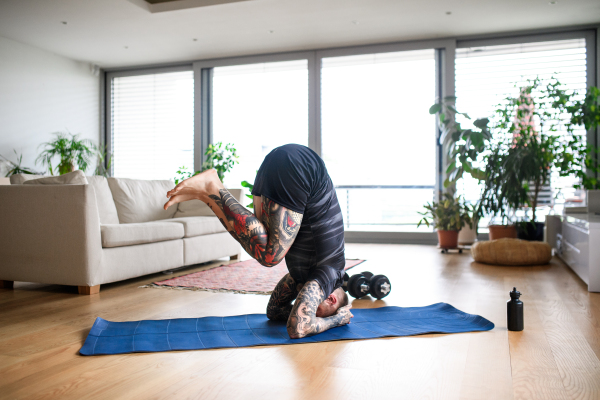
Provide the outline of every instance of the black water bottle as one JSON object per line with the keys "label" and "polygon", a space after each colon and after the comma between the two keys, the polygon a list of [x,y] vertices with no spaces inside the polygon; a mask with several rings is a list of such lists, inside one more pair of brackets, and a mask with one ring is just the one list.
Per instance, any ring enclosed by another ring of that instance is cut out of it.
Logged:
{"label": "black water bottle", "polygon": [[522,294],[515,289],[514,287],[510,294],[511,300],[507,302],[507,323],[509,331],[522,331],[524,328],[523,302],[519,299]]}

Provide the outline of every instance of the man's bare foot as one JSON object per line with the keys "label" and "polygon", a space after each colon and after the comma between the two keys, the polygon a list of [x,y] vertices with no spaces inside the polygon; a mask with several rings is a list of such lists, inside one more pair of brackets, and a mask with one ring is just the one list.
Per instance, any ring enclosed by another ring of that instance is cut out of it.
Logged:
{"label": "man's bare foot", "polygon": [[164,206],[165,210],[172,205],[181,202],[196,199],[207,202],[210,194],[219,195],[219,190],[224,187],[218,176],[217,171],[213,169],[204,172],[180,182],[175,188],[167,192],[167,196],[169,200]]}

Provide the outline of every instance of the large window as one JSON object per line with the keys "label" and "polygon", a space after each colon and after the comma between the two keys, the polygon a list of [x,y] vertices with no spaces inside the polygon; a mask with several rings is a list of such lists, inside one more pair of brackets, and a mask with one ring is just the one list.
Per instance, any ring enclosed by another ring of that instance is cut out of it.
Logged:
{"label": "large window", "polygon": [[[596,84],[589,72],[597,73],[595,47],[591,42],[598,30],[591,30],[505,38],[457,40],[447,39],[268,55],[194,61],[190,66],[108,72],[106,81],[108,102],[107,141],[113,154],[112,176],[148,179],[173,179],[178,168],[199,169],[207,143],[233,143],[240,161],[225,177],[225,186],[236,189],[245,180],[252,182],[265,156],[276,147],[290,142],[309,146],[323,157],[335,187],[342,210],[346,230],[364,232],[351,234],[362,240],[375,237],[366,231],[389,232],[376,237],[430,241],[434,239],[432,228],[416,227],[425,203],[434,200],[440,186],[445,159],[437,142],[436,119],[427,111],[441,93],[456,94],[458,109],[474,118],[491,116],[496,108],[507,96],[518,94],[518,87],[528,79],[557,77],[568,89],[584,91],[588,83]],[[574,180],[553,174],[550,187],[545,187],[541,199],[544,208],[536,212],[539,217],[553,210],[560,212],[564,201],[582,195],[573,189]],[[477,182],[466,175],[457,185],[458,192],[474,203],[479,199],[481,189]],[[485,227],[489,221],[484,218],[479,225]],[[585,136],[583,129],[575,133]]]}
{"label": "large window", "polygon": [[284,144],[293,143],[308,145],[308,77],[307,60],[299,60],[213,68],[213,142],[233,143],[238,151],[239,162],[225,178],[225,184],[230,187],[240,187],[240,182],[246,180],[253,182],[257,171],[265,156],[273,149]]}
{"label": "large window", "polygon": [[435,120],[427,111],[435,100],[435,58],[434,49],[425,50],[324,58],[322,64],[322,155],[334,183],[337,187],[347,229],[356,230],[413,230],[420,217],[417,213],[425,202],[433,199],[436,179],[435,170],[436,163]]}
{"label": "large window", "polygon": [[194,158],[194,82],[192,71],[175,72],[121,77],[113,77],[111,89],[111,140],[113,156],[113,176],[140,179],[173,179],[178,168],[184,166],[192,170]]}
{"label": "large window", "polygon": [[[504,98],[518,95],[519,87],[524,86],[527,80],[538,77],[545,80],[555,76],[567,89],[585,91],[586,87],[586,47],[584,39],[540,42],[478,47],[459,48],[456,52],[456,86],[457,108],[475,118],[492,116],[497,104],[502,103]],[[540,213],[549,212],[551,207],[560,207],[564,200],[578,195],[573,188],[574,180],[570,178],[561,178],[555,173],[545,200],[546,206]],[[466,176],[457,186],[458,191],[469,200],[475,201],[479,198],[480,188],[477,181]],[[585,130],[576,133],[585,136]]]}

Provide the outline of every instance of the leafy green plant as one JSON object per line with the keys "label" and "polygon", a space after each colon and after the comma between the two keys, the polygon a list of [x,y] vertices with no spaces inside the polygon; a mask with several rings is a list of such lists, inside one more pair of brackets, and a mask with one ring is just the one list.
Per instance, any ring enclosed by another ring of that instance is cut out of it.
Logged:
{"label": "leafy green plant", "polygon": [[177,170],[176,175],[174,179],[175,184],[178,184],[184,180],[196,175],[200,173],[202,171],[197,171],[195,172],[189,171],[187,167],[183,166]]}
{"label": "leafy green plant", "polygon": [[231,142],[224,146],[221,141],[213,145],[211,143],[205,152],[206,160],[202,165],[201,171],[189,171],[187,167],[183,166],[179,168],[174,179],[176,185],[177,184],[184,180],[210,169],[215,169],[220,179],[223,183],[225,174],[231,170],[235,164],[239,163],[236,149]]}
{"label": "leafy green plant", "polygon": [[476,129],[463,129],[460,123],[456,122],[455,115],[461,115],[471,121],[471,117],[466,113],[459,112],[455,107],[456,97],[449,96],[431,106],[429,110],[429,114],[437,114],[438,121],[441,132],[440,143],[450,142],[447,148],[449,164],[446,170],[447,177],[444,182],[444,187],[447,188],[461,179],[464,173],[468,173],[474,178],[482,181],[485,177],[485,172],[475,166],[487,148],[488,143],[492,136],[488,127],[489,119],[485,118],[476,119],[473,124]]}
{"label": "leafy green plant", "polygon": [[205,152],[206,160],[202,166],[202,171],[210,169],[215,169],[217,172],[220,180],[223,181],[225,174],[231,170],[235,164],[239,164],[237,152],[233,144],[229,143],[223,146],[222,142],[217,142],[219,143],[209,145]]}
{"label": "leafy green plant", "polygon": [[580,178],[582,184],[576,184],[574,188],[600,189],[598,157],[599,149],[585,144],[584,136],[575,130],[583,125],[587,129],[594,129],[600,124],[600,93],[596,87],[589,88],[584,98],[576,92],[564,90],[559,82],[553,78],[546,82],[537,78],[527,81],[516,96],[506,98],[497,108],[491,121],[487,118],[476,119],[473,123],[476,129],[463,129],[454,117],[459,114],[470,120],[469,116],[456,110],[454,97],[447,97],[432,106],[429,111],[437,115],[441,133],[441,141],[447,145],[449,161],[444,187],[450,187],[467,173],[484,184],[479,201],[475,206],[473,217],[477,219],[485,214],[501,218],[503,222],[508,222],[511,211],[526,206],[532,211],[531,220],[535,221],[539,195],[543,186],[549,184],[552,172],[557,172],[562,176],[572,176]]}
{"label": "leafy green plant", "polygon": [[17,160],[18,161],[14,162],[5,157],[1,155],[0,156],[9,163],[11,167],[5,176],[8,177],[17,174],[27,174],[34,175],[39,174],[29,168],[21,166],[22,162],[22,154],[19,156],[15,149],[14,151]]}
{"label": "leafy green plant", "polygon": [[580,184],[573,185],[576,189],[600,190],[600,182],[598,178],[600,173],[600,166],[599,162],[600,148],[585,143],[582,136],[575,134],[574,129],[582,126],[587,130],[596,129],[600,124],[600,89],[593,87],[588,88],[582,100],[579,93],[563,89],[562,84],[554,79],[546,85],[547,98],[551,102],[552,106],[563,119],[563,127],[570,135],[569,141],[562,143],[561,153],[557,162],[561,176],[575,176],[581,180]]}
{"label": "leafy green plant", "polygon": [[585,144],[585,135],[576,133],[577,128],[583,125],[587,129],[597,128],[600,117],[598,110],[598,88],[590,88],[583,100],[577,100],[577,92],[563,90],[560,82],[553,78],[546,82],[538,78],[529,81],[521,88],[518,96],[505,98],[504,106],[495,111],[498,118],[497,129],[506,133],[507,148],[502,166],[505,172],[503,181],[501,186],[510,205],[514,208],[528,206],[531,210],[531,221],[535,221],[539,194],[543,186],[549,184],[553,170],[561,176],[572,176],[581,178],[581,184],[573,185],[577,188],[593,189],[598,187],[596,176],[598,169],[595,147]]}
{"label": "leafy green plant", "polygon": [[[486,165],[484,161],[485,155],[490,150],[492,135],[488,126],[489,118],[480,118],[473,121],[474,129],[465,129],[455,120],[456,115],[461,115],[471,122],[471,117],[466,113],[459,112],[455,107],[456,97],[448,96],[431,106],[429,110],[429,114],[436,114],[441,132],[440,142],[445,145],[448,157],[448,165],[444,182],[444,188],[452,188],[466,173],[480,182],[485,181],[487,172],[477,165]],[[481,199],[470,208],[472,218],[476,226],[479,219],[483,216]],[[483,192],[481,198],[485,197]]]}
{"label": "leafy green plant", "polygon": [[494,217],[500,217],[504,225],[510,221],[509,212],[511,208],[510,193],[505,192],[503,186],[503,182],[505,178],[505,172],[503,167],[505,151],[503,142],[493,141],[489,145],[489,152],[484,156],[485,168],[485,178],[482,180],[483,186],[477,206],[474,213],[478,218],[487,215]]}
{"label": "leafy green plant", "polygon": [[439,202],[426,203],[424,212],[419,212],[423,217],[418,223],[417,227],[424,223],[429,227],[431,223],[438,230],[446,231],[455,230],[460,230],[467,223],[472,229],[473,223],[470,214],[469,206],[464,203],[460,197],[456,198],[450,193],[445,193],[442,200]]}
{"label": "leafy green plant", "polygon": [[241,182],[242,187],[248,188],[250,192],[250,194],[246,194],[246,198],[247,197],[252,201],[245,207],[253,209],[254,207],[253,200],[253,196],[251,193],[253,189],[254,185],[245,180]]}
{"label": "leafy green plant", "polygon": [[45,148],[38,157],[36,161],[47,167],[51,175],[55,174],[52,164],[52,160],[57,156],[61,159],[55,170],[61,175],[74,171],[76,165],[83,171],[87,170],[92,158],[96,153],[96,147],[90,139],[79,139],[79,135],[75,135],[68,133],[57,132],[53,134],[57,137],[50,142],[42,143],[40,147],[44,146]]}
{"label": "leafy green plant", "polygon": [[94,174],[100,176],[109,177],[111,169],[112,161],[112,153],[108,153],[107,146],[97,152],[97,165]]}
{"label": "leafy green plant", "polygon": [[506,98],[504,105],[496,110],[498,121],[496,127],[498,131],[503,132],[506,146],[499,168],[504,171],[500,187],[509,206],[515,209],[525,206],[531,207],[532,213],[532,220],[535,221],[539,194],[543,186],[549,184],[552,172],[557,167],[556,162],[560,156],[561,148],[558,134],[560,127],[557,123],[561,117],[561,113],[545,100],[548,94],[537,77],[520,88],[518,96]]}

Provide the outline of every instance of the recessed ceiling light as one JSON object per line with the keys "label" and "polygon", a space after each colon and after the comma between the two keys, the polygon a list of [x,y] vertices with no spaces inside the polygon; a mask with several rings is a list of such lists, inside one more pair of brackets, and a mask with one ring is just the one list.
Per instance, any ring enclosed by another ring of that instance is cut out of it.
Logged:
{"label": "recessed ceiling light", "polygon": [[274,30],[269,30],[269,33],[272,34],[274,33]]}
{"label": "recessed ceiling light", "polygon": [[60,22],[64,25],[67,25],[67,21],[62,21]]}
{"label": "recessed ceiling light", "polygon": [[124,46],[124,49],[128,49],[128,46]]}
{"label": "recessed ceiling light", "polygon": [[355,20],[354,20],[350,22],[353,24],[356,25],[360,24],[359,23],[359,21]]}
{"label": "recessed ceiling light", "polygon": [[451,15],[452,14],[451,11],[447,11],[446,14],[447,15]]}
{"label": "recessed ceiling light", "polygon": [[193,41],[197,41],[198,39],[197,38],[193,38]]}

